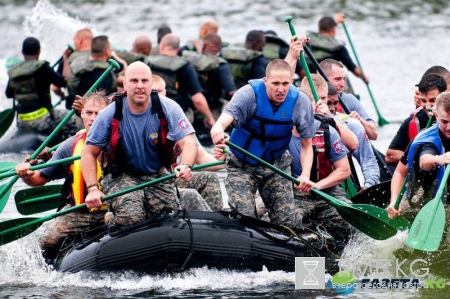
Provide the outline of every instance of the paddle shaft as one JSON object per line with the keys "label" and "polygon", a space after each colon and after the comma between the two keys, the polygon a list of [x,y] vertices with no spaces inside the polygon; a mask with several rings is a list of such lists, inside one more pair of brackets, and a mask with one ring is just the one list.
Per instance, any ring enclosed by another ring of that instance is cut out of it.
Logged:
{"label": "paddle shaft", "polygon": [[[316,104],[319,99],[313,83],[312,79],[303,51],[300,54],[301,62],[307,76],[309,84],[313,93]],[[304,44],[303,48],[307,53],[310,59],[313,60],[316,67],[328,83],[330,81],[323,71],[319,64],[310,51],[308,47]],[[292,18],[287,18],[284,20],[287,22],[292,36],[296,35],[295,29],[292,23]],[[338,95],[341,105],[348,115],[350,113],[348,108],[346,107],[341,98],[340,95]],[[359,180],[355,170],[354,177],[357,186],[360,187]],[[355,168],[352,160],[350,156],[349,162],[352,167],[352,171]],[[347,179],[347,184],[353,183]]]}
{"label": "paddle shaft", "polygon": [[[423,250],[426,244],[427,239],[431,236],[431,226],[433,225],[433,221],[439,208],[443,209],[441,198],[443,197],[444,191],[446,188],[447,182],[450,172],[450,166],[447,165],[438,190],[435,197],[427,204],[432,204],[432,208],[428,215],[425,216],[427,221],[423,221],[419,216],[420,212],[414,221],[410,231],[410,235],[408,235],[407,243],[410,247]],[[418,241],[414,242],[415,244],[411,244],[413,239],[409,239],[411,234],[417,235],[416,229],[420,235]],[[442,211],[444,217],[442,225],[442,231],[440,231],[440,235],[439,242],[442,238],[443,230],[445,223],[445,211]],[[423,229],[423,233],[419,233],[422,229],[420,226],[424,224],[422,223],[425,222]],[[416,223],[420,220],[420,225]],[[437,234],[436,230],[433,234]]]}
{"label": "paddle shaft", "polygon": [[[270,164],[249,152],[230,142],[226,142],[227,145],[240,152],[243,154],[248,156],[256,161],[261,164],[267,167],[278,174],[291,181],[298,185],[300,182],[295,178],[276,167]],[[344,202],[341,202],[337,200],[329,195],[323,192],[313,188],[311,191],[312,192],[323,197],[324,197],[330,201],[333,205],[346,206],[351,207],[350,205]]]}
{"label": "paddle shaft", "polygon": [[[0,232],[0,245],[6,244],[2,241],[2,237],[16,232],[22,230],[26,230],[28,227],[40,224],[44,222],[69,213],[82,209],[86,207],[85,203],[73,207],[36,219],[35,219],[17,226],[12,227]],[[175,173],[150,181],[128,188],[122,190],[102,197],[102,201],[106,201],[119,196],[141,189],[164,181],[170,179],[175,178]],[[207,163],[205,164],[194,166],[193,169],[194,170],[220,165],[226,163],[222,161]]]}
{"label": "paddle shaft", "polygon": [[[360,62],[351,38],[345,24],[345,22],[342,22],[343,27],[348,40],[360,70],[363,77],[364,77],[364,74],[362,66]],[[382,117],[375,100],[370,87],[369,83],[365,83],[369,93],[370,97],[375,108],[377,114],[379,118],[379,125],[382,126],[389,123]]]}
{"label": "paddle shaft", "polygon": [[[36,151],[31,155],[30,159],[34,161],[39,154],[48,144],[59,131],[69,120],[75,113],[75,111],[73,108],[68,114],[53,131],[46,139]],[[86,93],[84,96],[85,97],[94,91],[103,80],[107,77],[111,70],[115,68],[120,70],[120,66],[114,59],[109,59],[110,65],[97,80]],[[4,200],[3,196],[7,193],[9,188],[2,187],[0,191],[0,199]],[[16,176],[11,179],[12,184],[8,186],[11,186],[18,180],[18,176]],[[0,213],[2,210],[0,208]],[[0,206],[1,208],[1,203]]]}
{"label": "paddle shaft", "polygon": [[[55,161],[49,162],[42,164],[37,165],[30,167],[31,172],[32,171],[42,169],[44,168],[53,166],[70,162],[80,159],[82,157],[79,155],[75,156],[74,156],[62,159]],[[8,172],[0,174],[0,179],[1,179],[12,176],[17,175],[15,171],[12,171]]]}
{"label": "paddle shaft", "polygon": [[[69,120],[75,113],[75,109],[72,109],[67,115],[53,131],[41,145],[31,156],[31,160],[35,159],[38,155],[48,144],[60,130]],[[97,80],[85,94],[83,97],[85,97],[94,91],[98,86],[109,74],[114,68],[119,69],[120,69],[120,67],[116,61],[111,59],[109,59],[110,65]]]}

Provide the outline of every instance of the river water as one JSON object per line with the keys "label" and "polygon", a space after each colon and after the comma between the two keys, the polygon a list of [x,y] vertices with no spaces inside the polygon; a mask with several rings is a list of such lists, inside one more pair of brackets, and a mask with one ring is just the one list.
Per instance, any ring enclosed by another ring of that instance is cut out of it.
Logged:
{"label": "river water", "polygon": [[[445,0],[377,1],[358,0],[350,1],[317,0],[301,1],[277,1],[219,0],[155,1],[136,0],[128,3],[116,0],[104,1],[16,1],[0,0],[0,90],[4,90],[7,80],[4,64],[8,57],[20,57],[21,43],[26,36],[33,35],[41,39],[42,57],[52,63],[59,58],[67,44],[71,44],[74,31],[89,25],[95,33],[108,35],[114,46],[129,49],[136,35],[147,34],[156,46],[156,29],[165,22],[180,36],[182,44],[197,36],[199,22],[208,17],[214,17],[220,24],[219,33],[226,42],[243,43],[247,32],[253,29],[274,30],[287,41],[290,34],[283,18],[288,15],[294,16],[293,23],[298,34],[316,29],[318,20],[322,15],[343,11],[347,14],[347,25],[365,72],[370,77],[372,90],[382,116],[392,123],[379,129],[379,139],[373,143],[383,153],[402,122],[413,108],[413,94],[423,72],[432,65],[441,65],[450,69],[450,57],[446,51],[450,46],[448,15],[450,11],[449,2]],[[126,298],[168,297],[203,298],[273,297],[280,298],[335,297],[335,292],[328,290],[295,292],[294,287],[295,273],[261,271],[254,273],[248,273],[198,269],[182,274],[151,276],[128,272],[118,273],[91,273],[63,274],[52,271],[45,266],[38,251],[36,239],[44,232],[42,226],[37,232],[22,239],[0,247],[0,298]],[[386,241],[374,241],[357,233],[346,249],[345,259],[362,261],[393,258],[392,252],[405,244],[406,233],[401,233]],[[383,297],[414,298],[443,298],[445,290],[357,290],[349,298],[379,298]],[[377,114],[362,82],[350,74],[350,78],[357,93],[361,95],[361,103],[373,118],[377,120]],[[0,216],[1,221],[22,217],[15,208],[13,194],[26,186],[18,181],[13,188],[9,202]],[[0,155],[0,161],[20,161],[23,153]],[[12,104],[0,92],[0,110],[7,108]],[[337,38],[346,41],[343,29],[338,28]],[[396,278],[395,271],[387,271],[385,278]]]}

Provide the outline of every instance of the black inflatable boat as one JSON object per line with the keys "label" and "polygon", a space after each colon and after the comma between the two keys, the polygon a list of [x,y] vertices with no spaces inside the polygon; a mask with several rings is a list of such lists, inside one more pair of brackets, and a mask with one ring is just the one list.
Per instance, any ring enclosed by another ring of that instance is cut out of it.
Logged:
{"label": "black inflatable boat", "polygon": [[[261,271],[264,265],[269,270],[281,270],[293,272],[295,265],[295,257],[310,257],[323,256],[327,254],[320,237],[314,233],[305,231],[295,236],[290,231],[261,220],[226,211],[210,212],[176,210],[169,213],[164,212],[138,224],[120,229],[116,227],[103,227],[96,232],[77,237],[63,248],[55,262],[55,269],[64,272],[75,272],[83,270],[98,271],[114,271],[131,270],[149,273],[156,273],[178,271],[205,266],[220,269]],[[336,263],[327,258],[327,268]]]}

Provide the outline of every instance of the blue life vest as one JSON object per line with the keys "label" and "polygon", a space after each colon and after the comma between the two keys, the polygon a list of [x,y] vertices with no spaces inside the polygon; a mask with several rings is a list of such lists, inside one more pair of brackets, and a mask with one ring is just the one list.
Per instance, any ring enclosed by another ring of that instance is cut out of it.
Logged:
{"label": "blue life vest", "polygon": [[[408,155],[409,181],[414,185],[416,175],[417,167],[415,170],[414,164],[419,162],[419,157],[416,157],[416,151],[420,145],[427,143],[433,143],[437,147],[439,156],[440,154],[441,156],[444,152],[443,144],[439,136],[439,131],[438,126],[439,125],[435,124],[428,129],[427,129],[419,133],[412,143],[409,150]],[[437,182],[434,192],[434,197],[436,194],[443,177],[445,171],[445,167],[439,166],[435,171],[435,178],[434,178]],[[430,190],[430,186],[422,186],[426,192]],[[414,187],[410,190],[416,189]]]}
{"label": "blue life vest", "polygon": [[[270,163],[281,157],[288,147],[291,138],[293,122],[292,121],[293,110],[299,95],[298,90],[293,86],[291,86],[284,102],[279,107],[275,113],[266,92],[266,88],[262,79],[258,80],[250,80],[249,83],[252,86],[256,96],[256,110],[254,114],[247,124],[239,128],[234,128],[231,134],[231,142],[243,148],[258,157]],[[231,148],[230,150],[241,160],[253,165],[258,163],[252,159],[245,157],[243,154]]]}

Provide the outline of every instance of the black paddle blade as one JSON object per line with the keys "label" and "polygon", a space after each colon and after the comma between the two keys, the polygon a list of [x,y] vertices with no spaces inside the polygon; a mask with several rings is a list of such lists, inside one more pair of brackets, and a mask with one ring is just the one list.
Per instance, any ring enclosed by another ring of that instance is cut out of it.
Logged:
{"label": "black paddle blade", "polygon": [[30,223],[40,218],[20,218],[6,221],[0,223],[0,245],[3,245],[12,242],[21,238],[33,232],[40,227],[42,222],[36,223]]}
{"label": "black paddle blade", "polygon": [[390,188],[391,182],[390,180],[372,186],[362,191],[351,198],[352,203],[357,204],[367,204],[376,206],[384,208],[388,206],[390,202],[390,194],[391,196]]}
{"label": "black paddle blade", "polygon": [[40,187],[27,189],[18,191],[15,196],[16,207],[19,213],[23,215],[28,215],[35,214],[52,210],[57,209],[61,204],[61,197],[60,190],[63,185],[49,185]]}

